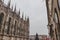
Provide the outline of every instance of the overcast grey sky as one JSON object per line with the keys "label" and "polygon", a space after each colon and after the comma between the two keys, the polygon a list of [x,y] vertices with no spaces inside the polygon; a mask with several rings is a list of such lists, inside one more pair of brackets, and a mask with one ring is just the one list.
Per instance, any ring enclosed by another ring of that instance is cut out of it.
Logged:
{"label": "overcast grey sky", "polygon": [[[47,22],[48,24],[47,16],[46,7],[45,0],[12,0],[11,3],[11,5],[15,6],[16,3],[17,9],[18,11],[20,7],[21,14],[21,16],[23,11],[24,13],[24,15],[29,16],[30,20],[30,36],[32,34],[36,34],[37,33],[41,35],[45,34],[48,35]],[[5,4],[6,3],[9,1],[5,0]]]}

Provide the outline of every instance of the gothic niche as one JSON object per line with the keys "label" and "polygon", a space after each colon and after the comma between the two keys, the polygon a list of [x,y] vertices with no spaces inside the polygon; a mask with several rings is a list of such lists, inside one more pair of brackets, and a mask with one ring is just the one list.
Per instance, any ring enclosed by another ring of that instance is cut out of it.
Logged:
{"label": "gothic niche", "polygon": [[53,26],[53,24],[51,24],[50,27],[50,36],[52,37],[53,36],[53,32],[54,32],[52,28]]}
{"label": "gothic niche", "polygon": [[15,21],[14,29],[14,33],[12,34],[16,35],[16,25],[17,21]]}
{"label": "gothic niche", "polygon": [[0,30],[1,28],[1,27],[4,15],[2,12],[0,15]]}
{"label": "gothic niche", "polygon": [[58,40],[58,37],[56,28],[55,28],[56,40]]}
{"label": "gothic niche", "polygon": [[7,34],[9,34],[10,26],[11,18],[9,18],[8,25]]}
{"label": "gothic niche", "polygon": [[53,19],[55,23],[58,23],[58,15],[55,7],[54,11],[55,11],[54,15],[54,19]]}

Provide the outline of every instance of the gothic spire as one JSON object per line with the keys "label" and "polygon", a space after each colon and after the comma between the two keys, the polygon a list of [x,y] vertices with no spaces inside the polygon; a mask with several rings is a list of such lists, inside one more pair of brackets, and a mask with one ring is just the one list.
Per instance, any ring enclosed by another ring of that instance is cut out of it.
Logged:
{"label": "gothic spire", "polygon": [[24,12],[23,14],[22,12],[22,20],[23,18]]}
{"label": "gothic spire", "polygon": [[11,0],[9,0],[8,5],[9,9],[10,7]]}
{"label": "gothic spire", "polygon": [[13,4],[11,9],[13,10]]}
{"label": "gothic spire", "polygon": [[28,16],[27,21],[29,24],[29,18]]}
{"label": "gothic spire", "polygon": [[14,12],[16,12],[16,4],[15,7]]}
{"label": "gothic spire", "polygon": [[3,0],[3,1],[4,1],[5,0]]}
{"label": "gothic spire", "polygon": [[20,15],[20,8],[19,10],[19,14],[17,15]]}
{"label": "gothic spire", "polygon": [[4,0],[3,1],[4,3]]}
{"label": "gothic spire", "polygon": [[25,16],[25,21],[26,19],[26,14]]}
{"label": "gothic spire", "polygon": [[4,2],[4,0],[3,0],[3,4]]}

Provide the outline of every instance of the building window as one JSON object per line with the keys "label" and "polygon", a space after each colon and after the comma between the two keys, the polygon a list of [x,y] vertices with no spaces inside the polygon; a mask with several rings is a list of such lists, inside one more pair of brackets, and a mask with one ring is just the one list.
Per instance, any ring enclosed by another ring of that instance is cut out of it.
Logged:
{"label": "building window", "polygon": [[54,22],[57,23],[58,23],[58,15],[55,7],[54,11],[55,9],[54,18]]}
{"label": "building window", "polygon": [[51,24],[50,27],[50,36],[52,37],[53,36],[53,32],[54,32],[52,28],[53,26],[53,24]]}
{"label": "building window", "polygon": [[10,25],[11,19],[12,18],[9,18],[8,25],[7,34],[9,34]]}
{"label": "building window", "polygon": [[0,24],[2,24],[2,22],[4,14],[2,12],[0,15]]}
{"label": "building window", "polygon": [[55,28],[56,39],[57,40],[58,40],[57,31]]}
{"label": "building window", "polygon": [[6,24],[4,31],[4,33],[7,33],[7,28],[8,26]]}
{"label": "building window", "polygon": [[16,24],[17,22],[15,20],[14,31],[14,36],[16,33]]}
{"label": "building window", "polygon": [[20,35],[20,28],[18,26],[17,31],[17,35]]}
{"label": "building window", "polygon": [[2,12],[0,15],[0,28],[1,30],[1,25],[2,25],[4,14]]}

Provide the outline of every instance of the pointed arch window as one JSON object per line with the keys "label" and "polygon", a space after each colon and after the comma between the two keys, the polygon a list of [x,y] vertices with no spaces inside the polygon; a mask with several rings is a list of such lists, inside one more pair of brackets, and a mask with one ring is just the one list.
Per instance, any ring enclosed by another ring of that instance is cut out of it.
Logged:
{"label": "pointed arch window", "polygon": [[16,25],[17,21],[15,21],[14,30],[14,35],[16,35]]}
{"label": "pointed arch window", "polygon": [[2,12],[0,15],[0,24],[2,24],[2,22],[4,14]]}
{"label": "pointed arch window", "polygon": [[58,15],[55,7],[54,12],[55,10],[54,17],[54,22],[57,23],[58,23]]}
{"label": "pointed arch window", "polygon": [[2,12],[0,15],[0,28],[1,30],[1,25],[2,25],[4,14]]}
{"label": "pointed arch window", "polygon": [[55,28],[56,40],[58,40],[58,37],[56,28]]}
{"label": "pointed arch window", "polygon": [[50,27],[50,35],[52,38],[53,35],[53,31],[54,33],[52,26],[53,28],[53,24],[51,24]]}
{"label": "pointed arch window", "polygon": [[9,18],[8,25],[7,34],[9,34],[10,26],[11,18]]}

